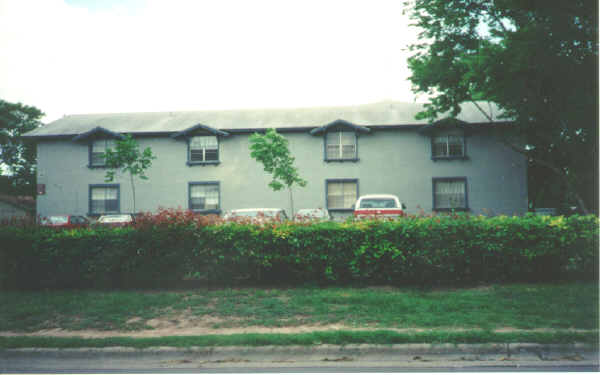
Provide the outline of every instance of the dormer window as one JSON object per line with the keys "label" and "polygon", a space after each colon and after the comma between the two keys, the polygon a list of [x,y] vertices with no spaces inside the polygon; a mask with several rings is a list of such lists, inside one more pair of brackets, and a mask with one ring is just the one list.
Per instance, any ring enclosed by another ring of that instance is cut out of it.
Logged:
{"label": "dormer window", "polygon": [[455,133],[439,134],[432,135],[432,158],[436,159],[465,158],[465,149],[464,134],[456,132]]}
{"label": "dormer window", "polygon": [[326,160],[353,160],[357,159],[356,134],[354,131],[332,131],[326,133]]}
{"label": "dormer window", "polygon": [[202,163],[219,162],[219,148],[217,136],[194,136],[189,139],[189,152],[188,159],[189,163]]}
{"label": "dormer window", "polygon": [[106,163],[104,156],[105,152],[109,149],[114,149],[115,145],[115,140],[124,139],[124,135],[112,131],[102,127],[96,127],[92,129],[77,135],[71,139],[75,142],[85,142],[88,146],[88,168],[105,167]]}
{"label": "dormer window", "polygon": [[461,136],[453,135],[446,135],[442,136],[437,136],[433,137],[433,157],[449,157],[464,156],[463,142],[463,138]]}
{"label": "dormer window", "polygon": [[310,135],[318,135],[323,134],[324,140],[324,162],[335,161],[347,161],[358,162],[358,147],[357,143],[358,133],[369,133],[371,130],[365,127],[356,125],[340,119],[338,119],[326,125],[311,130]]}
{"label": "dormer window", "polygon": [[90,156],[89,165],[93,167],[101,167],[107,165],[104,157],[105,152],[109,149],[113,149],[115,144],[113,139],[98,139],[92,141],[90,148]]}
{"label": "dormer window", "polygon": [[422,127],[418,132],[429,137],[431,141],[431,160],[437,160],[467,159],[465,136],[468,132],[470,128],[469,124],[453,118],[446,118]]}
{"label": "dormer window", "polygon": [[212,165],[216,166],[220,163],[219,146],[219,138],[229,136],[229,133],[201,124],[196,125],[174,134],[171,137],[175,139],[184,139],[187,143],[187,166],[202,165]]}

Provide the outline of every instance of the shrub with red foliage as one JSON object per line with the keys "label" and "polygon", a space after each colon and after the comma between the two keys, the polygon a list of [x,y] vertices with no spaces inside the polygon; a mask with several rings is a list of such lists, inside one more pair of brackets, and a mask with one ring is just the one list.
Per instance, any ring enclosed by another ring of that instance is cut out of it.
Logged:
{"label": "shrub with red foliage", "polygon": [[144,212],[136,215],[135,224],[135,228],[144,228],[160,226],[160,227],[171,226],[184,226],[203,227],[209,225],[215,225],[223,222],[223,220],[217,215],[212,214],[208,215],[199,214],[189,210],[184,210],[179,207],[177,209],[160,207],[156,213]]}

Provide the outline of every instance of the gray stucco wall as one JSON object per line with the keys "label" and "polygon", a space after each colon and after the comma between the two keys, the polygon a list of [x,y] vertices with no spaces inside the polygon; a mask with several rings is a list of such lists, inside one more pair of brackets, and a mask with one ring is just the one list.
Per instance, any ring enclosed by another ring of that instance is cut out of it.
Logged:
{"label": "gray stucco wall", "polygon": [[[294,189],[295,208],[325,207],[325,179],[350,178],[359,180],[359,194],[396,194],[408,207],[408,213],[417,213],[422,209],[428,213],[432,211],[432,177],[466,177],[470,212],[477,214],[522,214],[527,211],[526,159],[495,141],[488,132],[481,130],[465,138],[467,160],[431,161],[430,139],[414,130],[376,130],[358,137],[358,162],[324,162],[323,157],[323,137],[302,133],[285,133],[301,174],[308,182],[307,187]],[[259,164],[249,157],[248,133],[220,139],[220,165],[188,166],[186,141],[167,138],[138,138],[141,147],[151,147],[157,157],[148,173],[149,180],[136,180],[137,210],[142,211],[154,211],[159,207],[188,208],[188,182],[220,181],[221,210],[256,207],[283,207],[290,213],[288,191],[272,192],[267,185],[270,179]],[[55,214],[88,214],[89,196],[89,184],[104,184],[104,169],[88,169],[88,146],[84,143],[76,143],[69,140],[38,141],[38,183],[46,185],[46,194],[37,198],[38,213],[43,216]],[[127,176],[119,176],[114,183],[120,184],[120,212],[131,212],[133,208],[130,182]]]}

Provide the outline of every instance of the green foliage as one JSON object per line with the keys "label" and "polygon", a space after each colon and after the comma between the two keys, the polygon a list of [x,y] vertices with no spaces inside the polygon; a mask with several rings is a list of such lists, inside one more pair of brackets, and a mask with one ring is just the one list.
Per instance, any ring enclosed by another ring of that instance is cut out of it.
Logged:
{"label": "green foliage", "polygon": [[450,343],[459,344],[488,343],[519,343],[562,344],[584,343],[588,345],[590,349],[598,347],[598,335],[594,332],[495,332],[476,330],[458,332],[452,331],[434,331],[410,333],[403,333],[387,330],[363,331],[351,331],[338,330],[293,334],[258,334],[254,333],[219,335],[187,336],[169,336],[146,338],[114,337],[106,338],[46,337],[27,336],[0,337],[0,348],[5,349],[28,348],[96,348],[125,347],[141,348],[164,347],[178,347],[182,348],[201,347],[242,346],[265,346],[269,345],[284,346],[307,346],[327,344],[335,345],[366,344],[386,345],[395,344],[422,343]]}
{"label": "green foliage", "polygon": [[[543,185],[557,184],[564,185],[566,199],[584,208],[592,208],[597,214],[598,168],[597,72],[598,50],[598,2],[584,0],[562,1],[532,0],[412,0],[405,2],[406,10],[421,31],[421,42],[410,47],[413,54],[408,61],[412,74],[410,78],[415,92],[429,93],[431,102],[418,117],[432,120],[448,111],[454,117],[460,112],[459,103],[477,101],[490,101],[498,104],[504,118],[515,120],[513,127],[519,140],[523,140],[529,147],[510,140],[504,141],[528,156],[535,176],[539,176],[532,186],[532,191],[542,190]],[[551,184],[539,169],[550,169],[553,174]],[[487,105],[479,108],[489,115]]]}
{"label": "green foliage", "polygon": [[87,290],[0,291],[0,331],[29,332],[52,329],[71,330],[108,330],[131,331],[150,328],[152,320],[186,320],[206,316],[219,318],[208,325],[213,329],[244,327],[274,327],[321,326],[341,324],[347,327],[373,329],[425,329],[439,331],[441,327],[451,327],[455,330],[496,330],[511,327],[517,330],[547,329],[560,331],[583,330],[598,332],[598,283],[588,282],[510,284],[506,285],[479,285],[475,287],[458,288],[444,287],[440,288],[376,286],[372,287],[269,287],[214,288],[200,287],[171,290],[155,290],[151,292]]}
{"label": "green foliage", "polygon": [[251,157],[255,159],[263,165],[265,172],[272,174],[272,180],[268,185],[275,191],[281,190],[284,186],[288,188],[290,195],[291,215],[294,215],[292,188],[295,185],[302,187],[306,186],[307,181],[301,178],[297,169],[294,165],[295,158],[292,156],[288,146],[289,142],[281,135],[277,133],[275,129],[268,129],[264,135],[256,133],[249,137],[250,143]]}
{"label": "green foliage", "polygon": [[152,160],[156,159],[149,147],[140,152],[139,146],[131,135],[127,135],[122,139],[115,141],[115,150],[107,149],[104,155],[107,170],[105,180],[109,182],[114,180],[115,173],[118,169],[123,173],[128,173],[143,179],[148,179],[144,172],[151,166]]}
{"label": "green foliage", "polygon": [[176,285],[186,276],[192,276],[200,282],[218,285],[236,285],[252,283],[300,284],[307,283],[330,284],[348,284],[439,285],[496,282],[574,280],[597,280],[599,223],[595,216],[550,217],[529,216],[521,217],[474,217],[456,215],[402,219],[395,221],[366,221],[342,223],[327,222],[308,224],[285,223],[261,225],[234,223],[198,226],[188,222],[113,229],[99,228],[58,231],[45,228],[0,227],[0,242],[4,245],[0,251],[0,283],[5,288],[126,287],[148,287]]}
{"label": "green foliage", "polygon": [[28,195],[35,195],[36,175],[36,155],[35,146],[29,142],[22,139],[21,135],[43,125],[40,120],[45,114],[35,107],[26,105],[19,103],[11,103],[0,99],[0,164],[4,164],[7,169],[9,176],[11,187],[10,191],[15,190],[23,193],[24,189]]}
{"label": "green foliage", "polygon": [[304,187],[307,182],[300,177],[297,168],[293,166],[295,159],[291,154],[288,147],[289,142],[274,129],[268,129],[265,135],[255,133],[250,138],[250,143],[251,156],[259,162],[263,164],[265,171],[273,176],[273,180],[268,184],[275,192],[286,186],[289,188],[295,184]]}
{"label": "green foliage", "polygon": [[148,179],[144,172],[152,165],[152,160],[156,159],[149,147],[140,152],[139,146],[130,134],[123,137],[125,138],[115,141],[115,150],[107,149],[104,154],[105,164],[107,169],[105,179],[106,183],[115,180],[115,173],[119,171],[126,174],[129,174],[133,193],[133,212],[136,213],[134,176],[144,180]]}

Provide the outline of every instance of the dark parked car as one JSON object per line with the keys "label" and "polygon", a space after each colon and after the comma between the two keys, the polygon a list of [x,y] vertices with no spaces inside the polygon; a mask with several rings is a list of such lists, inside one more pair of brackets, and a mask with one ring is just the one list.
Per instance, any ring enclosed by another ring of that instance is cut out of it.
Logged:
{"label": "dark parked car", "polygon": [[57,215],[53,216],[43,217],[39,223],[43,226],[58,228],[70,228],[87,227],[90,225],[90,221],[86,217],[77,215]]}

